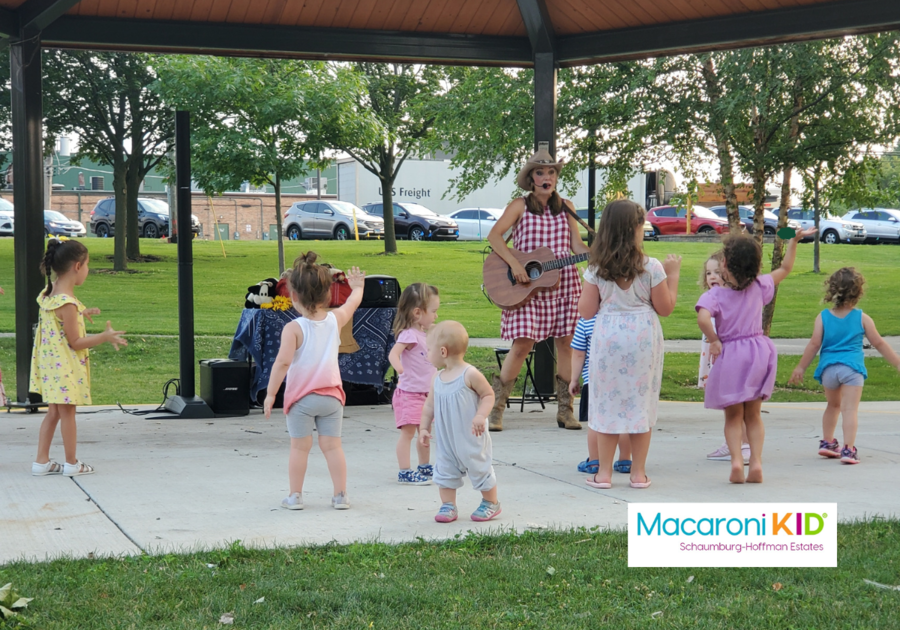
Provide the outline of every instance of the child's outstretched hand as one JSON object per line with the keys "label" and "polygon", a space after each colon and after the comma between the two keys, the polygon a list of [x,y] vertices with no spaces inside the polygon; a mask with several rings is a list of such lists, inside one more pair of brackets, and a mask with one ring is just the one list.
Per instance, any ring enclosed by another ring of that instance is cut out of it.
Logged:
{"label": "child's outstretched hand", "polygon": [[809,237],[814,235],[817,231],[815,227],[811,227],[799,230],[795,235],[793,240],[798,242],[805,238]]}
{"label": "child's outstretched hand", "polygon": [[345,274],[347,278],[348,284],[352,289],[360,288],[364,288],[365,272],[361,272],[358,267],[351,267],[349,271]]}
{"label": "child's outstretched hand", "polygon": [[673,254],[668,254],[662,264],[667,275],[672,275],[678,273],[680,269],[682,258],[681,256]]}
{"label": "child's outstretched hand", "polygon": [[99,315],[101,312],[99,308],[88,308],[83,311],[82,314],[92,324],[94,323],[92,317],[94,315]]}
{"label": "child's outstretched hand", "polygon": [[722,342],[718,339],[710,343],[710,351],[709,349],[712,364],[714,364],[722,352]]}
{"label": "child's outstretched hand", "polygon": [[796,385],[801,384],[804,378],[805,370],[801,369],[798,365],[793,371],[787,383],[791,385]]}
{"label": "child's outstretched hand", "polygon": [[473,418],[472,425],[472,434],[479,437],[484,433],[487,427],[487,418],[476,416]]}
{"label": "child's outstretched hand", "polygon": [[580,386],[578,378],[574,378],[569,385],[569,393],[573,396],[578,395],[580,391]]}
{"label": "child's outstretched hand", "polygon": [[0,295],[4,295],[5,293],[2,287],[0,287]]}
{"label": "child's outstretched hand", "polygon": [[432,438],[431,432],[420,427],[418,435],[418,441],[421,446],[426,447],[430,447],[430,441]]}
{"label": "child's outstretched hand", "polygon": [[110,321],[107,321],[107,327],[103,334],[105,338],[104,340],[112,345],[117,352],[120,346],[127,346],[128,344],[124,337],[125,331],[117,331],[112,328]]}

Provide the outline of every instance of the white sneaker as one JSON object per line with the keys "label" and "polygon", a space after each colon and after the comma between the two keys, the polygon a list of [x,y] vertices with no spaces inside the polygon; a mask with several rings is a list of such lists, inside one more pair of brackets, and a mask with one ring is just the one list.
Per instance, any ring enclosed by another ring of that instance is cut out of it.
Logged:
{"label": "white sneaker", "polygon": [[304,506],[302,498],[302,494],[300,492],[296,492],[283,499],[281,505],[283,508],[291,510],[300,510],[304,509]]}
{"label": "white sneaker", "polygon": [[741,449],[743,460],[744,465],[749,465],[750,450],[750,446],[748,444],[744,444]]}
{"label": "white sneaker", "polygon": [[730,461],[731,459],[730,451],[726,443],[724,443],[714,451],[706,455],[707,460],[719,461]]}
{"label": "white sneaker", "polygon": [[342,492],[332,498],[332,506],[334,509],[341,510],[350,509],[350,503],[348,498],[346,492]]}

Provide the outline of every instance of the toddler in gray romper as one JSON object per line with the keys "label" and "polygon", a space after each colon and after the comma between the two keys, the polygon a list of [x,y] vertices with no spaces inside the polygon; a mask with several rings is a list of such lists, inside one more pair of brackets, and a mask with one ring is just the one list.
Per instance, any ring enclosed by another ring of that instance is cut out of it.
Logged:
{"label": "toddler in gray romper", "polygon": [[468,474],[474,488],[482,493],[483,501],[471,516],[473,521],[488,521],[499,515],[501,510],[497,494],[497,482],[492,463],[492,448],[486,420],[494,401],[493,391],[486,378],[475,368],[464,361],[469,336],[462,325],[453,321],[444,321],[432,327],[426,339],[427,359],[441,371],[435,376],[423,409],[419,433],[420,444],[427,446],[431,439],[435,440],[435,459],[433,480],[440,490],[442,505],[435,518],[436,522],[447,523],[457,520],[456,490],[463,486],[463,477]]}

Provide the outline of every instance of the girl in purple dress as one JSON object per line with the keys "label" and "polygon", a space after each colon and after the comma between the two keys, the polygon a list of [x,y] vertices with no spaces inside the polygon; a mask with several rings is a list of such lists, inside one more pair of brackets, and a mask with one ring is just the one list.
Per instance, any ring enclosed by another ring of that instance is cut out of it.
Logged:
{"label": "girl in purple dress", "polygon": [[[762,254],[761,246],[751,237],[731,237],[724,244],[724,267],[722,271],[726,286],[713,287],[701,296],[696,306],[699,327],[710,343],[710,353],[713,363],[705,389],[705,408],[725,410],[725,436],[731,455],[730,482],[735,483],[759,483],[763,481],[761,456],[765,432],[761,417],[761,401],[769,399],[774,388],[777,364],[777,353],[773,343],[762,331],[762,310],[774,297],[775,289],[793,269],[798,241],[813,233],[814,229],[799,232],[788,243],[781,267],[769,274],[759,276]],[[741,443],[742,426],[746,426],[750,447],[749,470],[745,480]]]}

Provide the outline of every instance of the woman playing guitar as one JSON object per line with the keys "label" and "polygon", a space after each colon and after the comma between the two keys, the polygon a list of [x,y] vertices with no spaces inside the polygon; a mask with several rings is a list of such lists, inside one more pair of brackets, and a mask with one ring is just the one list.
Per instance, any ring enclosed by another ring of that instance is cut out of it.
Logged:
{"label": "woman playing guitar", "polygon": [[[489,418],[489,430],[501,432],[503,415],[510,392],[526,358],[536,342],[553,336],[557,354],[556,390],[558,403],[557,423],[568,430],[582,428],[573,413],[573,400],[568,391],[571,367],[571,342],[578,316],[577,305],[581,290],[581,284],[576,266],[567,266],[561,270],[561,279],[558,288],[539,293],[530,301],[516,310],[503,310],[501,320],[501,338],[512,342],[512,347],[504,362],[499,376],[493,377],[495,403]],[[511,201],[487,237],[493,249],[509,266],[517,282],[528,284],[530,280],[525,268],[510,254],[503,235],[513,228],[513,248],[523,252],[529,252],[539,247],[549,247],[557,257],[590,252],[582,240],[575,219],[566,212],[564,205],[575,211],[571,201],[562,199],[556,191],[559,171],[563,163],[555,161],[543,146],[526,163],[517,176],[518,187],[531,193]]]}

